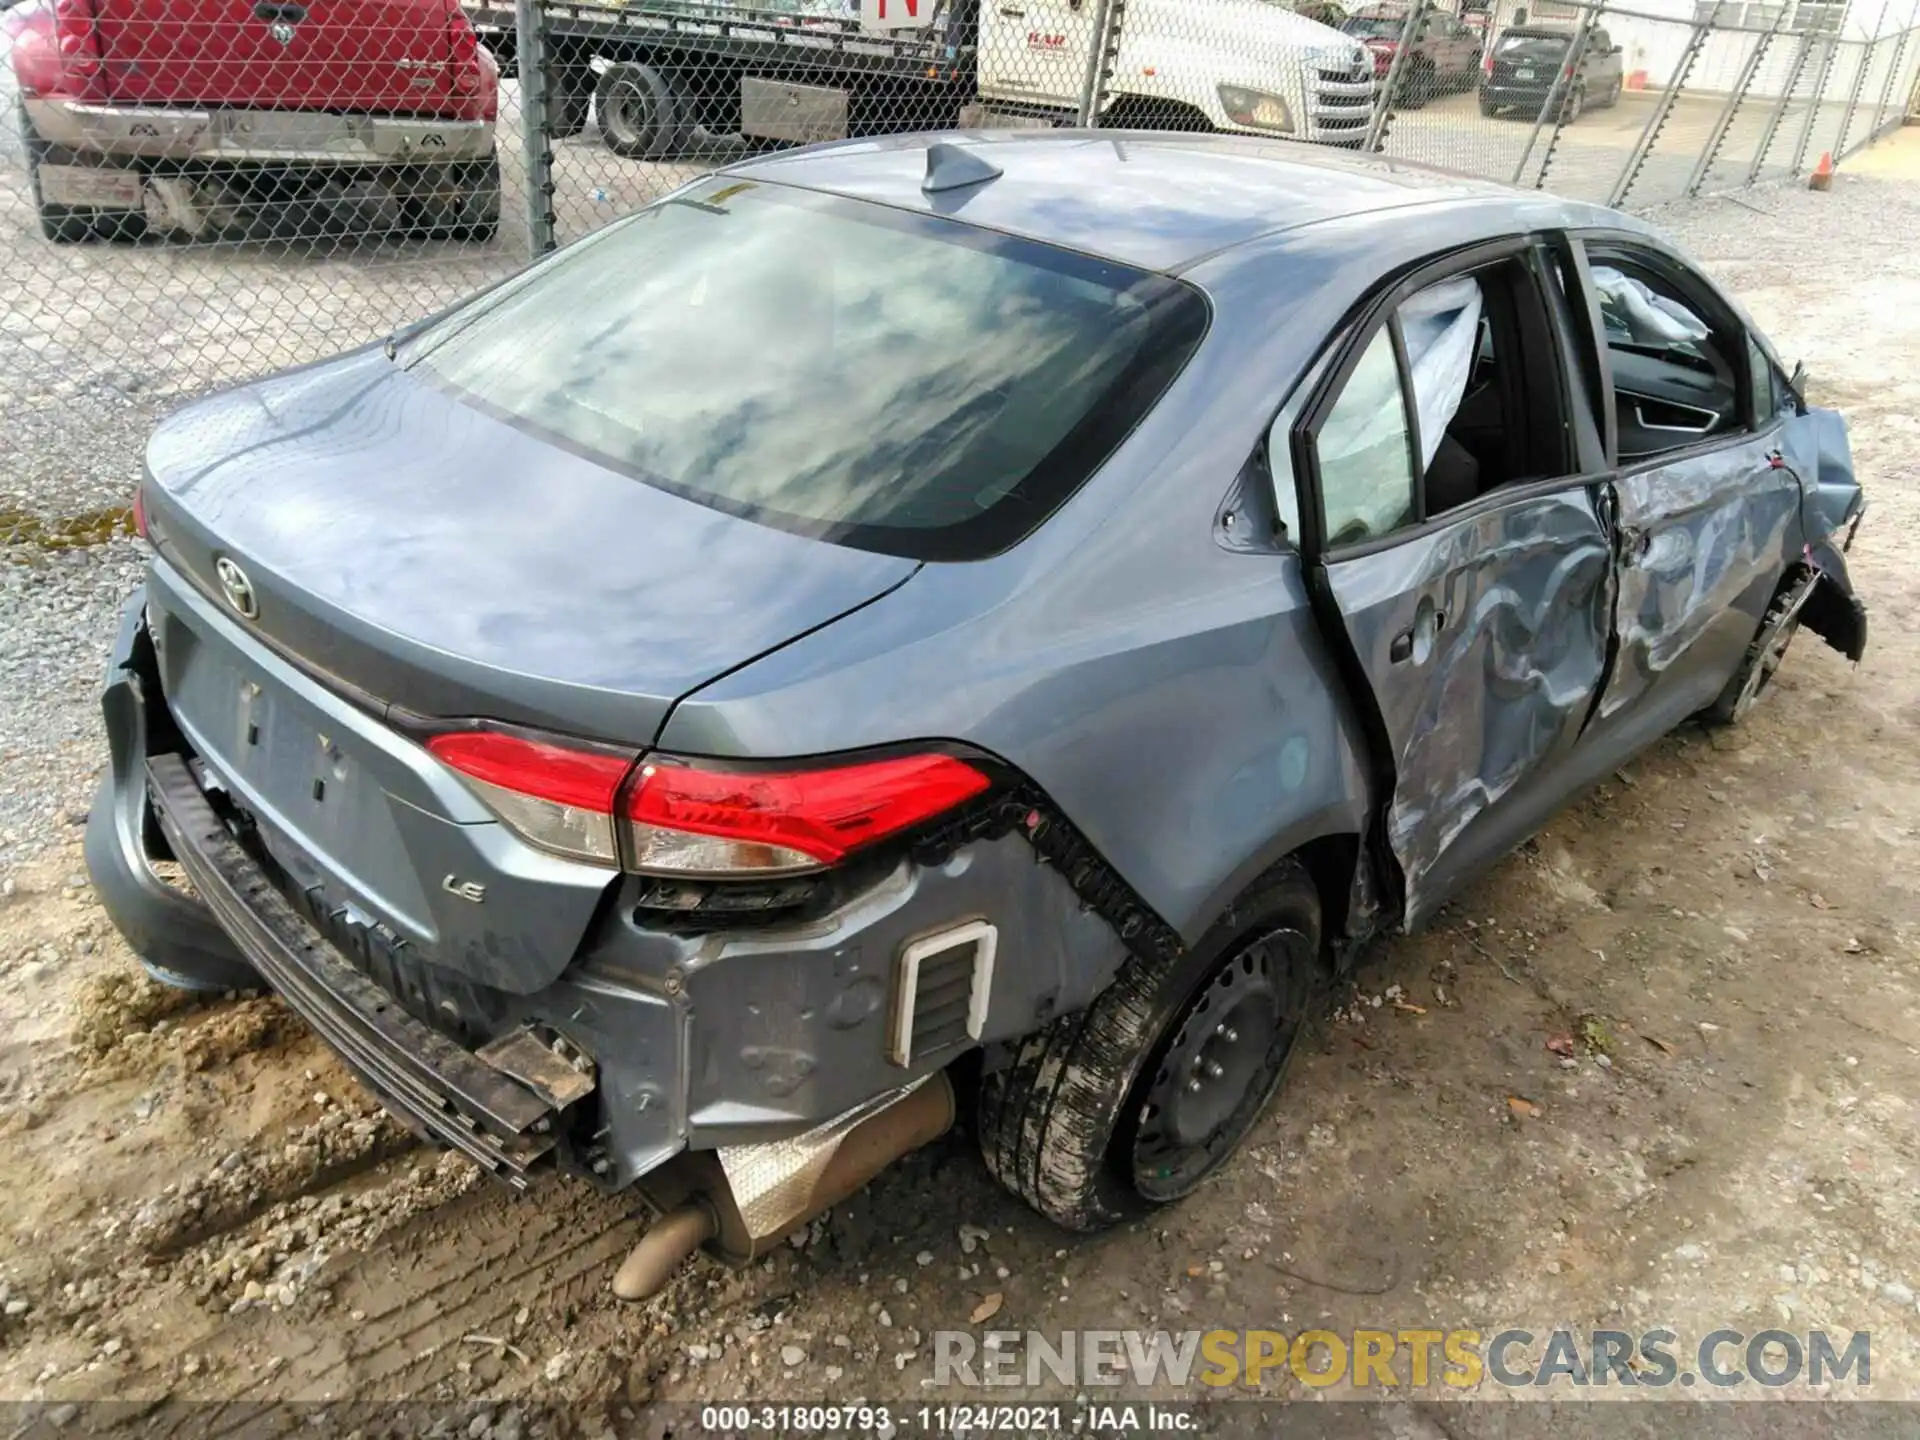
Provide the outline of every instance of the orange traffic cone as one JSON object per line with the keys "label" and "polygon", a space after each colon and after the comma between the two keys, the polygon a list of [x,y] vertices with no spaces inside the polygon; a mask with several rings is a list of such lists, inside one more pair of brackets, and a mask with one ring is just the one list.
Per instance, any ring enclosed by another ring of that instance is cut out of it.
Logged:
{"label": "orange traffic cone", "polygon": [[1816,191],[1829,191],[1835,168],[1831,152],[1823,152],[1809,179],[1809,188]]}

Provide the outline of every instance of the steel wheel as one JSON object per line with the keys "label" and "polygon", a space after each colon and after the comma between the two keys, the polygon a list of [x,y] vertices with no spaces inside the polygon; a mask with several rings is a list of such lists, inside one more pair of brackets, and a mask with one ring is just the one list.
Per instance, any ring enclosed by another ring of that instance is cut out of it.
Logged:
{"label": "steel wheel", "polygon": [[1297,931],[1281,929],[1255,940],[1226,961],[1195,993],[1173,1029],[1138,1107],[1131,1151],[1131,1180],[1142,1197],[1155,1204],[1184,1196],[1214,1171],[1245,1135],[1284,1074],[1305,1017],[1311,961],[1306,938]]}

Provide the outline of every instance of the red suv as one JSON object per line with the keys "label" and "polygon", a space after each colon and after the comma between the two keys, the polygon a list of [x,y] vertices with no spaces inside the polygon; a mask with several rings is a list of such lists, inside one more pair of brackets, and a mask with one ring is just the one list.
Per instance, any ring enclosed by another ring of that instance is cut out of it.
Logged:
{"label": "red suv", "polygon": [[[1478,79],[1482,45],[1481,34],[1448,12],[1431,10],[1421,17],[1403,66],[1394,102],[1403,108],[1416,108],[1439,94],[1471,88]],[[1408,11],[1404,5],[1378,4],[1358,9],[1338,28],[1362,41],[1372,56],[1377,79],[1385,80],[1392,67],[1407,25]]]}
{"label": "red suv", "polygon": [[52,241],[136,237],[153,229],[211,238],[239,233],[287,238],[379,232],[489,240],[497,227],[500,196],[494,128],[498,104],[498,69],[455,0],[316,0],[311,10],[303,0],[28,0],[3,16],[21,101],[20,125],[42,230]]}

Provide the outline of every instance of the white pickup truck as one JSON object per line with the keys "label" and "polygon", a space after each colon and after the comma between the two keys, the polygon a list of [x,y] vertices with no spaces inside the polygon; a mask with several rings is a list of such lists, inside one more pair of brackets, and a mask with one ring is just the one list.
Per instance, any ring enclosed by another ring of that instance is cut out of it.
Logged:
{"label": "white pickup truck", "polygon": [[[1357,40],[1270,0],[937,0],[596,0],[547,7],[548,89],[552,133],[575,134],[593,112],[607,147],[633,158],[664,159],[683,153],[703,134],[803,143],[856,135],[977,125],[1073,124],[1079,115],[1094,45],[1104,36],[1101,126],[1236,132],[1353,146],[1364,143],[1376,94],[1373,59]],[[477,30],[508,70],[514,64],[514,12],[507,0],[482,0],[465,6]]]}

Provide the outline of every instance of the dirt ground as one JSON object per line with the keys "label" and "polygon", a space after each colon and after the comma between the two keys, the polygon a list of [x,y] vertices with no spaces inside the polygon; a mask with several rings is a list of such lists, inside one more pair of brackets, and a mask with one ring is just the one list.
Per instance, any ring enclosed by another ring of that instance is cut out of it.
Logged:
{"label": "dirt ground", "polygon": [[[194,1003],[141,980],[83,881],[76,827],[63,855],[15,878],[0,907],[0,1397],[49,1403],[115,1396],[166,1414],[188,1401],[408,1397],[474,1402],[477,1435],[519,1433],[515,1407],[560,1401],[571,1416],[617,1415],[656,1400],[926,1398],[934,1329],[963,1329],[998,1296],[994,1328],[1467,1327],[1871,1330],[1873,1397],[1920,1399],[1920,1142],[1920,634],[1920,143],[1911,132],[1828,196],[1766,191],[1694,213],[1688,239],[1812,376],[1817,400],[1845,408],[1872,506],[1852,562],[1873,613],[1873,646],[1858,670],[1804,638],[1744,729],[1675,733],[1576,803],[1419,937],[1388,943],[1341,995],[1279,1100],[1226,1174],[1174,1211],[1096,1239],[1066,1237],[993,1188],[962,1134],[911,1158],[766,1262],[739,1273],[700,1260],[644,1307],[613,1302],[607,1280],[641,1228],[633,1207],[558,1180],[517,1201],[480,1182],[463,1162],[413,1148],[292,1016],[265,997]],[[1779,261],[1778,228],[1808,237],[1801,262]],[[1846,254],[1851,284],[1829,283],[1817,257]]]}

